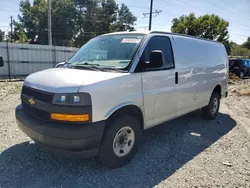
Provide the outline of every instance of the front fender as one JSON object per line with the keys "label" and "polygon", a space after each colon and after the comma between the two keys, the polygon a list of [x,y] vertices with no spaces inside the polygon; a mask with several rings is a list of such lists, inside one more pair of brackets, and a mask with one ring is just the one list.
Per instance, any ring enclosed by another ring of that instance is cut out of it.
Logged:
{"label": "front fender", "polygon": [[114,113],[118,110],[124,107],[132,105],[133,106],[134,106],[138,107],[141,111],[143,116],[144,116],[144,111],[143,106],[139,106],[139,105],[133,102],[125,102],[127,103],[122,103],[118,105],[117,105],[109,110],[105,115],[104,118],[107,119]]}

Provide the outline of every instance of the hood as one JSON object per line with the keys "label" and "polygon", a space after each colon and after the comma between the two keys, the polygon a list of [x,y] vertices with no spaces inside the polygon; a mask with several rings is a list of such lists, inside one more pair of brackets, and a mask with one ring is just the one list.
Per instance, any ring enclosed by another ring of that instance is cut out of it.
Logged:
{"label": "hood", "polygon": [[50,68],[52,69],[48,69],[29,75],[25,80],[24,85],[41,90],[56,93],[62,93],[77,92],[80,86],[84,86],[92,84],[109,79],[121,76],[128,73],[105,72],[75,69],[61,68]]}

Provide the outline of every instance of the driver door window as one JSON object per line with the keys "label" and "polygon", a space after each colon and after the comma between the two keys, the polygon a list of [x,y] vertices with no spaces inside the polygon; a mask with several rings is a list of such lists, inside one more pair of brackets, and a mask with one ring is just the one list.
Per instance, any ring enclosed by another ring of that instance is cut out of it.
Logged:
{"label": "driver door window", "polygon": [[151,52],[155,50],[159,50],[162,51],[163,55],[163,69],[167,69],[174,68],[174,62],[172,48],[170,40],[168,37],[157,36],[152,38],[151,38],[145,50],[143,55],[144,57],[144,62],[147,63],[149,62],[149,57]]}

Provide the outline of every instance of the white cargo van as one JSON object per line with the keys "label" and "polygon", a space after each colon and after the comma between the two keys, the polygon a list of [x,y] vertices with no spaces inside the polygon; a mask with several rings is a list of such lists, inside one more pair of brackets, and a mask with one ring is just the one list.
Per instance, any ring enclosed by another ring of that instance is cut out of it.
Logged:
{"label": "white cargo van", "polygon": [[21,130],[36,142],[50,149],[72,154],[81,154],[85,157],[92,156],[99,156],[101,161],[113,167],[119,167],[129,162],[137,151],[142,132],[144,130],[198,109],[202,109],[203,114],[206,119],[214,119],[219,111],[220,99],[227,96],[228,72],[228,60],[225,48],[221,43],[188,36],[162,32],[122,32],[102,35],[92,39],[87,43],[69,60],[58,68],[54,68],[42,71],[29,75],[24,82],[21,95],[21,103],[16,109],[16,115],[17,123]]}

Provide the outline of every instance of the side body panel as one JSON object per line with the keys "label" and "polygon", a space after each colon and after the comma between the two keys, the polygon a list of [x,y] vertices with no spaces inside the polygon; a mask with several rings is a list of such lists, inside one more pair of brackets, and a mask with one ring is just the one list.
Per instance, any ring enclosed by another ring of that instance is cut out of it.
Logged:
{"label": "side body panel", "polygon": [[222,90],[221,95],[224,96],[227,90],[228,68],[228,60],[226,51],[223,45],[215,42],[180,36],[176,35],[177,36],[173,36],[174,40],[173,48],[177,69],[179,76],[179,82],[177,87],[178,99],[177,116],[179,116],[200,108],[205,106],[209,103],[210,97],[214,88],[218,85],[220,85]]}
{"label": "side body panel", "polygon": [[[142,86],[144,97],[144,118],[145,123],[144,128],[146,129],[163,122],[188,113],[197,109],[200,109],[208,104],[213,90],[217,85],[221,85],[221,95],[222,99],[226,95],[228,82],[228,57],[225,48],[222,44],[212,41],[178,35],[167,33],[150,33],[147,37],[136,55],[130,71],[131,72],[135,71],[137,65],[143,52],[146,47],[148,42],[152,36],[168,36],[171,40],[175,62],[175,70],[159,71],[153,76],[152,73],[142,73]],[[160,109],[161,111],[166,113],[159,117],[153,117],[155,109]],[[171,85],[174,79],[174,73],[178,71],[178,84],[175,86]],[[160,99],[161,93],[168,91],[165,98]],[[172,107],[172,111],[168,111],[170,106]],[[150,104],[152,105],[146,105],[146,103]]]}
{"label": "side body panel", "polygon": [[144,127],[149,128],[153,126],[174,118],[176,115],[177,102],[175,86],[175,70],[173,69],[171,70],[164,70],[160,71],[146,72],[142,73],[142,84],[144,100],[144,119],[145,123]]}

